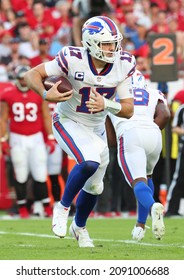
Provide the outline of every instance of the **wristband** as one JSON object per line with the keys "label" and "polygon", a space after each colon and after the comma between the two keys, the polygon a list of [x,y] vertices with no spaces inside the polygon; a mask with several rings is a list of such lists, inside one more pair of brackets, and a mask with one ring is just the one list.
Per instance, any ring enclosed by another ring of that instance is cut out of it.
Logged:
{"label": "wristband", "polygon": [[55,138],[53,134],[50,134],[47,136],[48,140],[55,140]]}
{"label": "wristband", "polygon": [[121,104],[115,101],[110,100],[104,97],[103,96],[104,102],[104,109],[105,109],[111,113],[115,115],[119,113],[121,110]]}
{"label": "wristband", "polygon": [[0,138],[0,142],[2,143],[7,141],[8,139],[8,135],[6,133],[6,135]]}
{"label": "wristband", "polygon": [[43,99],[46,100],[46,96],[47,92],[48,91],[44,90],[43,95]]}

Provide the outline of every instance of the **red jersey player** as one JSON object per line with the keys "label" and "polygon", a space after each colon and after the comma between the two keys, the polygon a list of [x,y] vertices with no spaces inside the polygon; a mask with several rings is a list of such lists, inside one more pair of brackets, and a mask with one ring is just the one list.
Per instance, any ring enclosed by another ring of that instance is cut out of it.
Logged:
{"label": "red jersey player", "polygon": [[1,147],[5,146],[7,152],[7,144],[6,137],[8,129],[9,131],[9,135],[10,155],[15,175],[16,183],[15,189],[17,198],[17,203],[19,210],[20,217],[25,218],[30,217],[26,205],[26,184],[30,173],[33,179],[33,186],[35,198],[42,201],[44,208],[45,216],[50,216],[52,215],[46,182],[47,176],[47,151],[43,136],[43,124],[48,136],[46,143],[49,147],[51,154],[55,148],[55,141],[52,134],[51,119],[47,102],[43,101],[41,97],[28,88],[23,78],[24,74],[30,67],[24,66],[18,66],[15,70],[16,77],[15,84],[10,84],[10,86],[6,88],[1,96],[2,110],[1,115],[3,142]]}

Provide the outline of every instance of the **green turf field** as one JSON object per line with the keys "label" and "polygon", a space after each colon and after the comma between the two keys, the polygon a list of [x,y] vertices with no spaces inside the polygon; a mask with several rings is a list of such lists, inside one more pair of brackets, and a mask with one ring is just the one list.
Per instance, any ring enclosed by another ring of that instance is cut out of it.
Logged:
{"label": "green turf field", "polygon": [[[88,222],[87,227],[91,238],[94,240],[95,248],[79,248],[76,240],[68,236],[63,239],[58,238],[53,235],[51,229],[51,219],[7,220],[0,219],[0,239],[1,249],[0,260],[63,260],[61,259],[69,260],[123,260],[184,260],[184,236],[183,232],[184,228],[184,219],[179,219],[169,218],[165,219],[166,231],[165,237],[159,241],[154,238],[150,229],[147,230],[144,240],[138,243],[132,240],[130,234],[135,222],[135,219],[106,219],[97,219],[91,218]],[[147,225],[151,227],[151,219],[148,219]],[[71,223],[71,217],[68,222]]]}

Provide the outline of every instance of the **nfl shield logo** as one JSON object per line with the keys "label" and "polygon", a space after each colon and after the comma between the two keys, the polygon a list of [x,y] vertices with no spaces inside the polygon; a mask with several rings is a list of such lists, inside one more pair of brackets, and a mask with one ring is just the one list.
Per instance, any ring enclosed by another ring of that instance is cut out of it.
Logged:
{"label": "nfl shield logo", "polygon": [[102,78],[103,77],[98,76],[97,78],[97,82],[101,82]]}

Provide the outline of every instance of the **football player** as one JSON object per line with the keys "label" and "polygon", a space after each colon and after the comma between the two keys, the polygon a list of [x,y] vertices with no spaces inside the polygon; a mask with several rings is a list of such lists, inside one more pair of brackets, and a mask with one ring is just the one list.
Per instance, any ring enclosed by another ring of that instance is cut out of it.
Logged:
{"label": "football player", "polygon": [[129,120],[117,117],[111,114],[109,116],[112,122],[117,136],[118,152],[118,159],[119,165],[129,185],[133,188],[138,204],[138,215],[137,222],[132,232],[133,239],[140,241],[144,237],[146,229],[145,228],[146,221],[149,213],[151,210],[152,222],[152,231],[156,238],[157,239],[161,239],[165,232],[165,228],[163,220],[164,207],[161,203],[155,202],[153,197],[154,191],[154,187],[152,179],[153,170],[159,158],[162,147],[162,138],[161,131],[166,125],[170,117],[170,112],[167,105],[167,101],[162,92],[147,87],[143,76],[140,71],[136,70],[132,77],[133,90],[134,94],[134,115]]}
{"label": "football player", "polygon": [[7,146],[7,135],[9,134],[10,155],[15,175],[16,183],[15,188],[20,217],[25,218],[29,218],[29,213],[26,207],[26,185],[30,172],[34,181],[34,188],[35,198],[42,201],[44,208],[45,216],[52,217],[52,211],[46,183],[47,177],[47,152],[45,143],[43,137],[43,123],[44,121],[44,126],[47,133],[47,145],[50,149],[51,154],[55,148],[55,139],[52,133],[51,118],[48,107],[48,104],[38,95],[29,88],[24,80],[24,75],[30,68],[24,65],[20,65],[15,70],[15,84],[10,84],[10,86],[5,89],[1,96],[1,104],[2,108],[1,112],[2,128],[2,134],[5,140],[3,144]]}
{"label": "football player", "polygon": [[[59,175],[61,174],[63,157],[63,151],[57,142],[56,141],[55,150],[52,154],[48,149],[48,161],[47,163],[48,173],[51,185],[51,190],[54,202],[54,204],[60,201],[61,197],[61,189],[59,181]],[[56,106],[56,103],[50,102],[48,104],[51,116],[52,116]]]}
{"label": "football player", "polygon": [[[97,196],[101,194],[103,190],[103,179],[109,160],[109,154],[106,137],[105,122],[106,116],[109,111],[116,115],[126,118],[130,118],[133,114],[133,108],[134,110],[131,77],[135,70],[135,58],[131,54],[123,52],[121,47],[122,35],[115,24],[110,18],[103,16],[99,16],[88,19],[84,24],[82,28],[82,41],[83,47],[69,46],[63,48],[56,56],[54,60],[37,66],[26,73],[25,77],[27,84],[44,99],[49,101],[58,102],[53,118],[53,133],[60,146],[68,155],[76,160],[76,164],[70,173],[67,180],[64,193],[61,200],[54,209],[52,224],[53,232],[60,237],[65,237],[67,230],[67,223],[70,206],[75,196],[78,194],[76,205],[76,214],[69,230],[70,234],[76,238],[80,247],[95,247],[91,239],[86,228],[86,223],[89,216],[97,201]],[[58,92],[57,87],[60,82],[58,82],[50,89],[46,91],[41,80],[50,75],[63,75],[67,77],[73,86],[73,90],[63,93]],[[113,101],[116,92],[121,102]]]}

